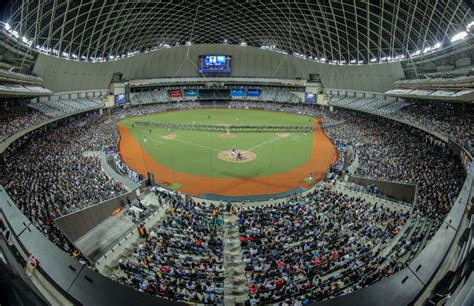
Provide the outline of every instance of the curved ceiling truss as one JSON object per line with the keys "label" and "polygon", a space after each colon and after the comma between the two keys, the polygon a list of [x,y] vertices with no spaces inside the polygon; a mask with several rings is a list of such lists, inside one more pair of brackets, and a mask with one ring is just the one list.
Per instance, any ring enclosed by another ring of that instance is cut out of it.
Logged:
{"label": "curved ceiling truss", "polygon": [[220,43],[239,44],[272,49],[330,62],[349,63],[368,63],[381,58],[402,58],[419,50],[447,45],[453,35],[464,30],[472,20],[472,13],[463,0],[316,0],[274,1],[268,0],[224,1],[208,0],[193,1],[153,0],[135,0],[131,1],[115,0],[100,1],[88,0],[11,0],[7,7],[6,22],[22,37],[28,38],[34,46],[46,52],[81,60],[114,59],[145,52],[150,50],[182,44]]}

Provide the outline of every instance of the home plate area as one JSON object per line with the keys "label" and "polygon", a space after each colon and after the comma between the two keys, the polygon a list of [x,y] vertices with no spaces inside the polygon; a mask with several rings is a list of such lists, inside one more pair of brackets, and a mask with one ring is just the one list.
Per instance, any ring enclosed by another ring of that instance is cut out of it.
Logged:
{"label": "home plate area", "polygon": [[229,162],[234,162],[239,163],[250,162],[256,159],[256,155],[254,152],[246,150],[226,150],[228,151],[223,151],[218,154],[219,159]]}

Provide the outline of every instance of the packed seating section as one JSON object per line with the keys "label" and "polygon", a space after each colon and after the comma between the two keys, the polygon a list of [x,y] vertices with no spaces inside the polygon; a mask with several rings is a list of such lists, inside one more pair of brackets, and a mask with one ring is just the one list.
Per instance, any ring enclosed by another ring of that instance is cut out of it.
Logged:
{"label": "packed seating section", "polygon": [[[251,304],[285,301],[290,297],[304,303],[350,292],[368,285],[403,268],[427,243],[452,205],[464,178],[464,173],[458,160],[448,149],[429,136],[390,121],[348,111],[336,110],[328,116],[328,122],[345,122],[340,126],[331,127],[327,131],[336,142],[353,145],[362,159],[356,174],[371,178],[418,183],[419,192],[414,212],[410,214],[366,203],[363,198],[352,198],[324,187],[307,196],[295,197],[280,205],[240,209],[238,220]],[[84,155],[84,151],[96,151],[117,141],[117,133],[113,121],[95,113],[53,130],[38,132],[34,138],[20,140],[8,148],[0,162],[0,182],[24,213],[56,244],[71,253],[75,250],[54,225],[53,219],[125,192],[123,185],[106,177],[101,170],[97,157]],[[223,273],[222,269],[223,245],[222,210],[181,197],[162,193],[161,197],[170,203],[170,209],[163,223],[150,231],[129,257],[122,259],[115,276],[118,281],[143,291],[180,300],[203,303],[223,303]],[[334,104],[398,114],[409,113],[413,120],[421,117],[422,125],[435,124],[423,116],[427,111],[418,111],[416,105],[385,104],[383,100],[333,97]],[[100,101],[76,99],[67,102],[68,106],[59,111],[55,102],[45,104],[43,111],[52,117],[98,106]],[[135,107],[114,109],[111,115],[114,119],[166,110],[177,105],[149,104]],[[261,102],[231,101],[229,107],[269,107],[273,110],[290,110],[311,113],[314,109]],[[177,104],[180,108],[200,107],[198,102],[184,102]],[[14,129],[22,129],[44,119],[40,117],[29,124]],[[460,116],[453,109],[453,117]],[[472,118],[465,122],[469,127]]]}
{"label": "packed seating section", "polygon": [[459,160],[445,144],[415,129],[395,122],[388,119],[374,117],[349,111],[337,110],[330,115],[336,120],[344,120],[345,124],[328,129],[328,133],[333,138],[352,145],[357,150],[359,158],[359,166],[356,171],[356,175],[381,180],[415,183],[418,188],[415,206],[418,210],[428,215],[439,222],[452,206],[465,178],[465,173]]}
{"label": "packed seating section", "polygon": [[407,121],[416,124],[444,135],[457,142],[472,152],[473,148],[474,130],[474,110],[469,106],[464,109],[460,106],[452,103],[448,103],[440,101],[417,101],[403,102],[399,101],[391,102],[381,99],[370,99],[362,98],[333,96],[330,103],[334,105],[369,111]]}
{"label": "packed seating section", "polygon": [[[351,198],[345,195],[331,191],[331,187],[322,187],[305,196],[299,196],[287,202],[276,205],[249,208],[243,207],[240,213],[238,223],[240,228],[243,253],[243,260],[246,265],[246,275],[252,305],[293,301],[297,300],[301,303],[323,299],[346,292],[352,287],[361,287],[358,283],[365,279],[366,275],[380,268],[376,265],[385,259],[379,254],[387,244],[395,237],[409,217],[409,213],[368,204],[362,198]],[[395,264],[386,271],[381,269],[378,273],[385,275],[398,271],[401,265]]]}
{"label": "packed seating section", "polygon": [[29,107],[23,103],[19,103],[6,101],[0,104],[0,142],[4,140],[14,134],[22,130],[35,126],[48,119],[48,117],[37,111]]}
{"label": "packed seating section", "polygon": [[473,152],[474,128],[474,113],[472,108],[462,109],[459,105],[434,101],[414,103],[398,112],[393,115],[394,118],[410,121],[437,132],[448,137]]}
{"label": "packed seating section", "polygon": [[93,155],[82,154],[86,151],[98,151],[104,146],[114,142],[117,138],[117,132],[112,121],[103,116],[96,114],[78,119],[66,126],[62,126],[48,131],[37,131],[34,135],[16,142],[3,153],[0,163],[0,182],[24,214],[54,242],[64,249],[69,252],[73,251],[65,238],[59,232],[55,226],[53,219],[111,198],[125,192],[123,185],[110,179],[102,172],[99,158]]}
{"label": "packed seating section", "polygon": [[169,205],[167,212],[161,224],[150,229],[145,233],[130,255],[124,255],[119,259],[117,268],[113,272],[112,277],[119,282],[148,293],[183,301],[208,304],[222,304],[224,291],[223,244],[223,212],[218,206],[195,202],[190,198],[183,195],[161,191],[157,192],[160,202],[164,202]]}

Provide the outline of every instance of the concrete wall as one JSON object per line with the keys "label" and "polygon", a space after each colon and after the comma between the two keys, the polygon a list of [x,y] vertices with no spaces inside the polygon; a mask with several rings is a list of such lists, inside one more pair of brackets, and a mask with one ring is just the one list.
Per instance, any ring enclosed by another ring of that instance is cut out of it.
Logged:
{"label": "concrete wall", "polygon": [[122,72],[125,79],[138,79],[174,77],[199,77],[196,69],[198,55],[211,53],[228,54],[232,56],[232,76],[239,77],[264,77],[290,79],[307,79],[310,73],[319,73],[324,87],[382,92],[392,88],[393,82],[405,76],[400,62],[377,64],[355,65],[336,65],[322,64],[296,57],[258,48],[233,45],[213,44],[215,45],[203,45],[181,46],[151,52],[116,61],[98,63],[71,61],[47,55],[40,54],[34,66],[34,73],[43,78],[46,87],[56,92],[61,91],[83,90],[101,88],[108,88],[113,72]]}
{"label": "concrete wall", "polygon": [[377,180],[354,176],[349,177],[349,181],[365,187],[369,185],[373,185],[377,186],[380,191],[387,196],[399,200],[409,203],[413,203],[415,199],[416,195],[416,185],[385,181]]}
{"label": "concrete wall", "polygon": [[124,207],[127,202],[127,197],[132,201],[136,199],[136,192],[133,191],[117,197],[83,209],[67,215],[58,218],[54,220],[57,225],[68,237],[71,241],[76,241],[96,226],[112,215],[112,212],[119,207]]}

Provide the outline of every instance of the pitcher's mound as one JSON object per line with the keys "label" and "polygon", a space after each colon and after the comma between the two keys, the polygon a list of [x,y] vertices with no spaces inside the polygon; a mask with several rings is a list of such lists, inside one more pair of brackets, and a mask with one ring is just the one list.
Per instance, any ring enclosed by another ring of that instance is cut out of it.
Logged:
{"label": "pitcher's mound", "polygon": [[[252,161],[256,159],[256,155],[254,152],[243,150],[236,150],[234,155],[232,155],[232,150],[226,150],[228,151],[223,151],[218,154],[219,159],[229,162],[243,163]],[[243,156],[241,160],[237,160],[237,156],[239,153]]]}
{"label": "pitcher's mound", "polygon": [[235,138],[238,136],[234,134],[222,133],[224,134],[220,134],[219,137],[220,138],[230,139],[231,138]]}
{"label": "pitcher's mound", "polygon": [[171,140],[175,139],[177,135],[175,134],[169,134],[167,135],[161,136],[162,139]]}
{"label": "pitcher's mound", "polygon": [[287,137],[291,136],[290,135],[289,133],[279,132],[275,134],[277,135],[276,136],[284,138]]}

